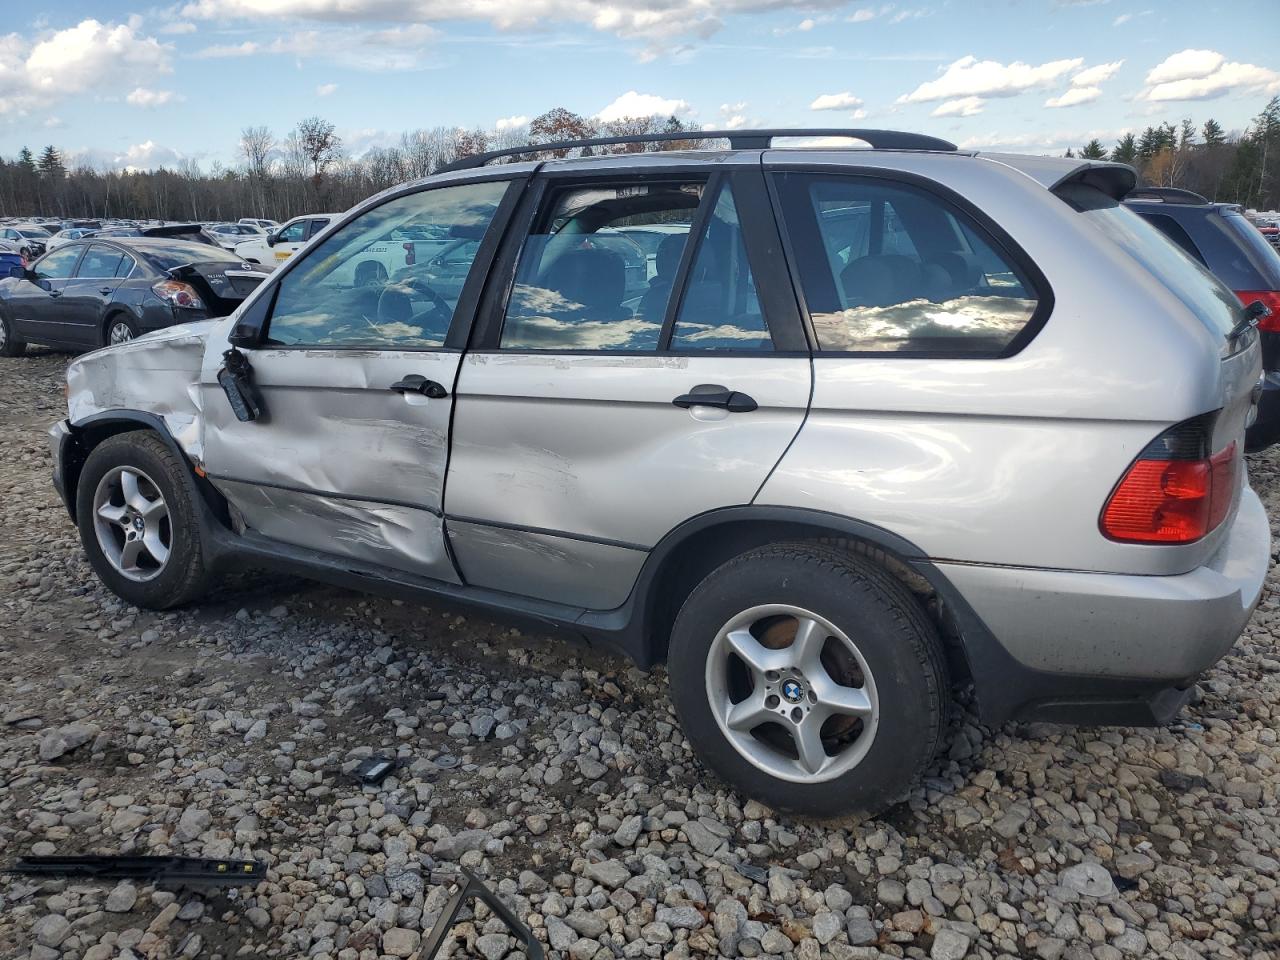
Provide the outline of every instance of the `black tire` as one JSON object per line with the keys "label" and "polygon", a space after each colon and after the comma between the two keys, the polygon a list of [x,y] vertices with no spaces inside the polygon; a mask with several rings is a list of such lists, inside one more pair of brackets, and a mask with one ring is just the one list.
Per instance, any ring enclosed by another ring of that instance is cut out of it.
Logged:
{"label": "black tire", "polygon": [[[190,602],[207,591],[208,578],[201,539],[189,469],[154,432],[139,430],[112,436],[93,449],[82,468],[77,489],[77,524],[84,549],[92,566],[106,586],[115,594],[131,604],[148,609],[164,610]],[[103,553],[95,527],[94,498],[99,484],[105,475],[117,467],[134,467],[153,481],[169,509],[170,546],[168,559],[155,577],[144,581],[131,580],[115,569]]]}
{"label": "black tire", "polygon": [[133,339],[139,336],[139,330],[136,322],[128,315],[121,313],[116,313],[111,315],[104,321],[101,332],[101,345],[105,347],[111,345],[111,334],[114,327],[121,325],[128,328],[130,334],[129,339]]}
{"label": "black tire", "polygon": [[17,338],[10,321],[4,314],[0,312],[0,357],[15,357],[22,356],[26,351],[28,344]]}
{"label": "black tire", "polygon": [[[950,687],[945,657],[937,631],[909,590],[884,570],[866,559],[815,542],[773,544],[744,553],[711,572],[690,594],[678,614],[672,631],[668,665],[673,701],[684,730],[699,758],[737,790],[774,808],[806,816],[828,817],[856,812],[875,813],[898,799],[917,781],[936,754],[947,723]],[[813,612],[854,639],[880,691],[878,723],[867,751],[856,765],[839,776],[816,783],[797,782],[772,775],[744,757],[722,731],[711,708],[707,686],[707,666],[715,638],[725,625],[744,611],[761,604],[788,604]]]}

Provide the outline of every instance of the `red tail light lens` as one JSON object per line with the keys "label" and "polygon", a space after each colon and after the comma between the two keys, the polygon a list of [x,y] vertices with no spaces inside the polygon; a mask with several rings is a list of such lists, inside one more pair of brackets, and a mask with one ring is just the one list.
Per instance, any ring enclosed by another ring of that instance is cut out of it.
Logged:
{"label": "red tail light lens", "polygon": [[1262,302],[1269,310],[1269,314],[1263,316],[1258,323],[1258,330],[1273,332],[1280,332],[1280,291],[1274,290],[1266,290],[1262,291],[1236,291],[1238,297],[1243,305],[1247,306],[1256,301]]}
{"label": "red tail light lens", "polygon": [[413,242],[405,242],[401,245],[405,251],[405,265],[414,265],[416,262],[416,248]]}
{"label": "red tail light lens", "polygon": [[177,307],[187,309],[204,309],[204,304],[195,288],[184,282],[172,280],[164,280],[152,285],[153,292],[162,299]]}
{"label": "red tail light lens", "polygon": [[1236,488],[1237,445],[1234,441],[1212,456],[1206,455],[1213,422],[1212,414],[1177,425],[1152,442],[1129,468],[1108,499],[1100,519],[1100,531],[1109,539],[1122,542],[1158,544],[1188,544],[1204,537],[1226,520]]}

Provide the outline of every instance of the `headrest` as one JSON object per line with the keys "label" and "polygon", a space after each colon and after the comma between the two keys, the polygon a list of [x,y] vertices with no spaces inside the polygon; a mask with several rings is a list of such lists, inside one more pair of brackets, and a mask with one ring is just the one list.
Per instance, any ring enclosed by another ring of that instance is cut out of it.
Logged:
{"label": "headrest", "polygon": [[588,248],[566,250],[546,272],[542,285],[560,294],[567,300],[589,310],[615,310],[620,306],[625,290],[625,264],[620,255],[608,250]]}

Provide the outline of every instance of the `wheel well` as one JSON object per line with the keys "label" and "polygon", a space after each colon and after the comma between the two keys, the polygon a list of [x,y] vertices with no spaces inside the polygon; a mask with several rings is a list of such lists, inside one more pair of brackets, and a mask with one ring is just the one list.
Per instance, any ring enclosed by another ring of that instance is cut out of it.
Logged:
{"label": "wheel well", "polygon": [[862,538],[815,523],[777,520],[741,520],[703,528],[681,541],[662,562],[647,591],[645,623],[652,645],[650,652],[654,662],[665,662],[672,627],[681,606],[696,586],[714,570],[735,556],[770,543],[808,541],[841,548],[881,567],[905,585],[913,594],[936,627],[945,645],[954,677],[968,680],[969,670],[963,653],[958,626],[950,610],[927,578],[918,572],[901,556],[868,538]]}
{"label": "wheel well", "polygon": [[108,328],[111,322],[118,317],[123,317],[131,322],[135,320],[132,314],[126,309],[119,307],[113,307],[105,314],[100,331],[105,342]]}

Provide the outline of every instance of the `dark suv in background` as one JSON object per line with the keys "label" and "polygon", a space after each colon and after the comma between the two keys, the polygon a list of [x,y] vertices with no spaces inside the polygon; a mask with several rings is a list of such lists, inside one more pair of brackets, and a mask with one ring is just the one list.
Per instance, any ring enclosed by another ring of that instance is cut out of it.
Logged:
{"label": "dark suv in background", "polygon": [[1245,216],[1238,204],[1215,203],[1194,192],[1173,188],[1140,188],[1129,193],[1124,202],[1234,291],[1245,305],[1259,300],[1271,311],[1259,321],[1264,368],[1263,387],[1256,420],[1246,433],[1247,450],[1257,451],[1280,441],[1280,254]]}

